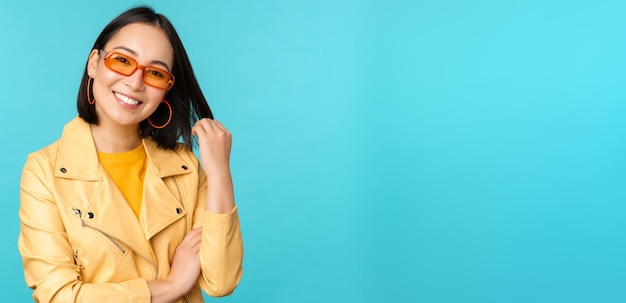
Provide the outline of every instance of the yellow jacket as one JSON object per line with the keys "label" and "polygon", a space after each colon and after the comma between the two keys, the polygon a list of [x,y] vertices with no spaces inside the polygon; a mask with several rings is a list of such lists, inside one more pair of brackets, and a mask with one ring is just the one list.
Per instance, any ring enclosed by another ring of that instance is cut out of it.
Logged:
{"label": "yellow jacket", "polygon": [[170,270],[170,263],[176,248],[188,231],[196,227],[202,226],[201,259],[202,274],[197,285],[178,302],[204,302],[199,286],[211,296],[225,296],[232,292],[241,278],[243,250],[237,208],[226,214],[214,214],[205,210],[207,179],[193,152],[182,146],[175,151],[161,149],[150,139],[142,140],[148,159],[139,221],[119,190],[99,164],[89,125],[79,118],[75,118],[65,126],[60,140],[28,157],[22,174],[19,216],[21,223],[18,245],[22,258],[27,286],[34,289],[33,298],[36,302],[150,302],[150,293],[146,281],[166,278]]}

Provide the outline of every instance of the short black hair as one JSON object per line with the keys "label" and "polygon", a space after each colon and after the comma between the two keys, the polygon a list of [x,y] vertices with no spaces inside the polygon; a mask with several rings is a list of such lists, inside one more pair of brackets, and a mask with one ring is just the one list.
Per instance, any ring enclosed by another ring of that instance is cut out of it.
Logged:
{"label": "short black hair", "polygon": [[[170,122],[166,127],[159,129],[152,127],[146,119],[140,123],[140,136],[145,137],[150,137],[157,142],[158,146],[165,149],[175,149],[180,139],[191,149],[193,145],[191,131],[192,123],[203,118],[209,118],[213,119],[213,115],[196,79],[189,59],[185,49],[175,29],[171,23],[164,15],[156,13],[152,8],[145,6],[139,6],[127,10],[111,21],[102,31],[96,40],[92,49],[102,50],[107,42],[124,26],[135,23],[142,23],[157,26],[165,32],[173,49],[174,61],[172,72],[175,79],[174,85],[167,93],[165,97],[172,107],[172,117]],[[87,87],[89,79],[86,66],[79,88],[77,100],[77,107],[79,115],[85,122],[98,125],[98,119],[94,105],[88,104]],[[170,110],[162,103],[151,116],[151,120],[155,122],[166,121]],[[94,98],[91,91],[89,98]]]}

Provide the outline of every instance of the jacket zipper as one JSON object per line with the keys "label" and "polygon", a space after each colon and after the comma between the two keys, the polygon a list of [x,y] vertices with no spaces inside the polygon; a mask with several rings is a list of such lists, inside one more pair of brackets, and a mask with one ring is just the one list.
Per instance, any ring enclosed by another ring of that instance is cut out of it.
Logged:
{"label": "jacket zipper", "polygon": [[113,237],[109,234],[95,227],[88,225],[82,218],[82,213],[80,209],[78,209],[74,208],[73,210],[75,214],[79,217],[82,226],[85,226],[93,229],[99,232],[109,239],[124,255],[127,251],[116,241],[114,237]]}
{"label": "jacket zipper", "polygon": [[[73,208],[74,213],[79,217],[82,226],[91,228],[99,232],[109,239],[124,255],[127,251],[121,246],[119,242],[120,242],[129,247],[129,245],[105,232],[100,229],[95,227],[88,224],[83,220],[81,210],[79,209]],[[152,265],[153,269],[153,281],[157,276],[157,269],[156,264],[149,259],[145,256],[133,250],[134,252],[145,260]]]}

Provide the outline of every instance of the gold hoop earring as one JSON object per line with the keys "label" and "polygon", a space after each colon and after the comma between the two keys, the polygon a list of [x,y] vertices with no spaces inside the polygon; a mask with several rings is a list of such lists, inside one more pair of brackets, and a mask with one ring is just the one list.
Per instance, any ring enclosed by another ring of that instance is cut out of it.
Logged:
{"label": "gold hoop earring", "polygon": [[162,103],[164,103],[168,106],[169,110],[169,115],[168,119],[166,123],[160,126],[155,125],[150,119],[150,117],[147,118],[149,124],[153,127],[157,129],[160,129],[165,127],[170,123],[173,113],[171,106],[164,98],[162,101]]}
{"label": "gold hoop earring", "polygon": [[91,105],[95,104],[95,96],[92,101],[90,93],[90,88],[92,84],[93,80],[90,76],[87,85],[87,99],[89,104]]}

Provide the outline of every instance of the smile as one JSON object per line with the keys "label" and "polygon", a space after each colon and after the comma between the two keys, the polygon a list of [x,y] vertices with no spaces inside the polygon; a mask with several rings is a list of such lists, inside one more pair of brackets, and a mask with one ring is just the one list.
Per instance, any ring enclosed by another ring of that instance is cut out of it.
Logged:
{"label": "smile", "polygon": [[136,100],[122,94],[115,92],[114,94],[117,98],[117,99],[126,104],[131,105],[137,105],[141,102],[137,100]]}

